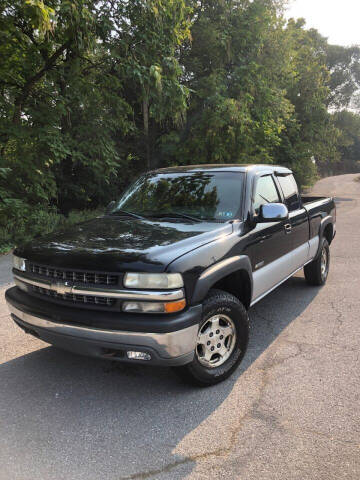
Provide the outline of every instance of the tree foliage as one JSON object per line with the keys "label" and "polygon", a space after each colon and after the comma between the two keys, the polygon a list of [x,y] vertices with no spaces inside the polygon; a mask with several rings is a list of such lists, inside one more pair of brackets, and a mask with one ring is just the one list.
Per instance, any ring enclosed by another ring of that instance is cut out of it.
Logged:
{"label": "tree foliage", "polygon": [[351,111],[343,110],[333,114],[333,121],[339,133],[337,148],[342,161],[334,163],[327,163],[321,168],[320,173],[327,175],[333,174],[356,173],[360,171],[360,116]]}
{"label": "tree foliage", "polygon": [[312,184],[318,173],[356,168],[360,134],[357,114],[341,111],[359,103],[360,71],[360,48],[331,45],[314,29],[308,30],[303,20],[285,21],[282,13],[283,1],[276,0],[0,0],[0,227],[21,225],[25,235],[27,222],[37,223],[30,212],[43,212],[47,215],[68,214],[73,209],[94,209],[119,196],[120,191],[138,174],[152,168],[177,164],[241,162],[276,163],[291,166],[302,185]]}

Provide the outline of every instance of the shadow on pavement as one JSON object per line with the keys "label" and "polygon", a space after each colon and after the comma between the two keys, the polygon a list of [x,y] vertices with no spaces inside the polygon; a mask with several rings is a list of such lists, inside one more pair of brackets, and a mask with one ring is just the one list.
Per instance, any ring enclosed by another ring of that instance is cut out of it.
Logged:
{"label": "shadow on pavement", "polygon": [[[181,440],[206,419],[226,400],[237,380],[279,335],[282,331],[304,311],[318,293],[319,289],[308,287],[302,277],[294,277],[254,307],[250,313],[252,329],[249,349],[241,366],[234,376],[225,382],[209,389],[198,389],[182,384],[170,369],[125,365],[90,359],[47,347],[15,359],[0,366],[0,411],[1,417],[0,462],[12,478],[65,478],[88,479],[157,478],[163,468],[170,464],[182,464],[180,479],[189,474],[194,467],[194,463],[171,453]],[[199,442],[206,442],[208,438],[199,438]],[[167,478],[174,478],[171,472]]]}

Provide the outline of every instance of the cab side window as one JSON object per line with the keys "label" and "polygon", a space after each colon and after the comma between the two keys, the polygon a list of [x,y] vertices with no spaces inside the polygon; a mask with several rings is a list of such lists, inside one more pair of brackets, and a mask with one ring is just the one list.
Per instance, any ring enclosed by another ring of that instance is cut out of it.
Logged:
{"label": "cab side window", "polygon": [[300,199],[297,185],[293,176],[294,175],[287,175],[285,176],[278,176],[278,180],[279,182],[285,198],[285,203],[289,211],[293,211],[300,208]]}
{"label": "cab side window", "polygon": [[255,214],[258,215],[260,210],[260,206],[269,203],[280,203],[281,201],[274,181],[271,175],[267,175],[259,178],[257,182],[254,198],[254,202],[253,206]]}

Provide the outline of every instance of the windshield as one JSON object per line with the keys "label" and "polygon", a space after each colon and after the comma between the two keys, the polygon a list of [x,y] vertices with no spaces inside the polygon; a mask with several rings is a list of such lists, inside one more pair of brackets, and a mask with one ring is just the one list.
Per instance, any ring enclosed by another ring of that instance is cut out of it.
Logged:
{"label": "windshield", "polygon": [[230,220],[236,217],[239,213],[243,184],[243,174],[239,172],[187,172],[185,173],[158,173],[146,174],[141,177],[128,189],[114,208],[111,213],[129,213],[147,217],[181,217],[196,220]]}

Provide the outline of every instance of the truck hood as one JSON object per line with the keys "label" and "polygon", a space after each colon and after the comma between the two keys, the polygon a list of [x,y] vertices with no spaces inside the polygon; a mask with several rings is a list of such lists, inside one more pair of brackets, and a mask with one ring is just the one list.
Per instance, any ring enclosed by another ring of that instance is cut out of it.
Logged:
{"label": "truck hood", "polygon": [[168,264],[180,256],[220,237],[228,235],[232,232],[232,225],[209,222],[194,223],[178,221],[152,221],[112,216],[104,216],[71,227],[65,230],[54,232],[48,235],[35,239],[30,243],[18,248],[15,252],[19,256],[37,263],[65,268],[113,272],[130,271],[142,271],[161,272],[165,270]]}

